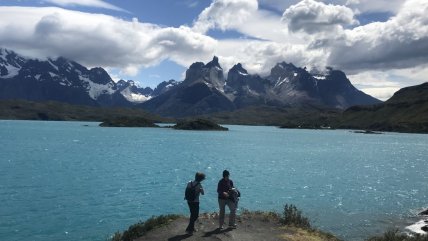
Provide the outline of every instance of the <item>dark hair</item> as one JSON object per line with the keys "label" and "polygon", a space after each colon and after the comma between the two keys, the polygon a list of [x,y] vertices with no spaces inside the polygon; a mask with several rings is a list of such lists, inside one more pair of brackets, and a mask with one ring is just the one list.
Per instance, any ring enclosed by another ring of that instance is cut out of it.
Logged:
{"label": "dark hair", "polygon": [[204,180],[206,177],[206,175],[205,174],[201,172],[197,172],[195,175],[195,181],[199,182]]}
{"label": "dark hair", "polygon": [[228,170],[224,170],[223,173],[223,177],[230,176],[230,174]]}

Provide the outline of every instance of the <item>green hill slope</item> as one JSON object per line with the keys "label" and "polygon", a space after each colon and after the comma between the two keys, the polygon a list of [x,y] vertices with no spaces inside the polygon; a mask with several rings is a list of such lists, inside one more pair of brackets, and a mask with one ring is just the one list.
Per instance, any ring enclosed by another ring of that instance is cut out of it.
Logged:
{"label": "green hill slope", "polygon": [[387,131],[410,132],[428,133],[428,82],[420,85],[404,88],[398,91],[388,100],[384,103],[370,106],[355,106],[344,111],[341,117],[339,128],[370,129],[370,130]]}

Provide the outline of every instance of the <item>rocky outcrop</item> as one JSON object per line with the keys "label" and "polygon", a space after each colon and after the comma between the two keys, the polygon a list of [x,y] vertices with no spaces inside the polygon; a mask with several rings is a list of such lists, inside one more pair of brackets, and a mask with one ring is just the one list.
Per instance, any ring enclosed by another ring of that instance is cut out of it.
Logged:
{"label": "rocky outcrop", "polygon": [[420,212],[419,215],[428,215],[428,208],[427,210]]}

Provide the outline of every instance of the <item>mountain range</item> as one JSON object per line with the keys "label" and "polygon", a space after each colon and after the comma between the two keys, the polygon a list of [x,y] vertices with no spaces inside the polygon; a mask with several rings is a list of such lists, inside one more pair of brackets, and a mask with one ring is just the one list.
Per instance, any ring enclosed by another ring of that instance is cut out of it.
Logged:
{"label": "mountain range", "polygon": [[303,68],[297,67],[290,63],[278,63],[271,70],[269,75],[263,77],[256,74],[251,74],[239,63],[232,67],[228,72],[226,77],[217,57],[208,63],[196,62],[190,66],[183,81],[168,80],[161,83],[154,89],[138,87],[133,80],[114,82],[105,70],[99,67],[89,69],[74,61],[60,57],[55,59],[49,58],[44,60],[27,58],[17,54],[13,51],[1,47],[0,52],[0,99],[20,99],[34,101],[56,101],[79,105],[133,107],[141,108],[160,115],[170,117],[180,117],[193,116],[226,111],[233,111],[256,106],[287,107],[308,108],[308,107],[345,109],[351,106],[358,105],[378,104],[380,101],[356,89],[342,71],[329,68],[322,72],[310,72]]}
{"label": "mountain range", "polygon": [[225,78],[217,57],[214,57],[212,61],[206,64],[199,62],[192,64],[186,72],[186,76],[183,82],[163,94],[142,103],[141,107],[155,113],[165,116],[189,116],[205,114],[223,111],[231,111],[253,106],[298,107],[307,108],[311,106],[330,108],[345,109],[354,105],[364,105],[381,103],[382,102],[356,89],[342,71],[329,68],[323,73],[310,73],[304,68],[299,68],[290,63],[278,63],[272,68],[269,76],[263,77],[257,74],[253,75],[248,73],[241,64],[237,64],[231,68]]}

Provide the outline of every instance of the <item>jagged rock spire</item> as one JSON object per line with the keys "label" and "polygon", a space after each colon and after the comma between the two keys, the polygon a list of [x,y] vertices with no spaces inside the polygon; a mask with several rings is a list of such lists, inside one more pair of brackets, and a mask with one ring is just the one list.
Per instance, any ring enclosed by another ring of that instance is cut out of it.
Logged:
{"label": "jagged rock spire", "polygon": [[204,66],[207,68],[216,67],[221,68],[220,63],[219,65],[219,60],[217,56],[214,56],[211,62],[208,63]]}

